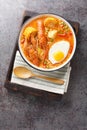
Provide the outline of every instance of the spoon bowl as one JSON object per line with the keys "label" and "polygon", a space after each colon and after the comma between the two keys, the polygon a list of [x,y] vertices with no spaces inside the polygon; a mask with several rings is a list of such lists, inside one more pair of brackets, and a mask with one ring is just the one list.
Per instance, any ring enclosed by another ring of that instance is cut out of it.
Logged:
{"label": "spoon bowl", "polygon": [[64,84],[64,80],[56,78],[50,77],[43,75],[39,75],[35,74],[30,70],[25,67],[19,66],[17,67],[15,67],[14,70],[13,70],[16,77],[24,79],[35,77],[44,79],[57,84],[63,85]]}

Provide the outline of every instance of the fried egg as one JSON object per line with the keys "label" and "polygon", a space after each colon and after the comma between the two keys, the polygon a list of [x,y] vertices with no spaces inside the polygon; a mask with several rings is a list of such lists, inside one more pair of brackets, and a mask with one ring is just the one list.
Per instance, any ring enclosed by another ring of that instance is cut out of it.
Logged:
{"label": "fried egg", "polygon": [[70,47],[70,43],[67,41],[63,41],[65,40],[54,43],[51,47],[49,51],[48,57],[49,59],[52,63],[53,64],[58,63],[64,60],[64,59],[67,55]]}

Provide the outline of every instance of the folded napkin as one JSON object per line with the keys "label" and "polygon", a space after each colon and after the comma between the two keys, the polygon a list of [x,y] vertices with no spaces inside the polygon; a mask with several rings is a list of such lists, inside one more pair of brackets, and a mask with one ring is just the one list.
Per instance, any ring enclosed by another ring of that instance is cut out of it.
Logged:
{"label": "folded napkin", "polygon": [[36,70],[28,66],[24,60],[22,58],[18,50],[16,53],[14,64],[13,67],[14,68],[17,66],[23,66],[31,70],[35,73],[45,75],[52,77],[63,79],[65,82],[63,85],[59,85],[55,83],[53,83],[49,81],[42,79],[34,77],[27,79],[21,79],[16,77],[12,71],[11,82],[14,83],[19,84],[23,86],[23,87],[27,87],[25,86],[37,89],[43,90],[54,93],[59,94],[65,94],[63,93],[67,92],[68,85],[69,83],[69,79],[71,70],[70,63],[68,64],[64,67],[58,70],[51,72],[44,72]]}

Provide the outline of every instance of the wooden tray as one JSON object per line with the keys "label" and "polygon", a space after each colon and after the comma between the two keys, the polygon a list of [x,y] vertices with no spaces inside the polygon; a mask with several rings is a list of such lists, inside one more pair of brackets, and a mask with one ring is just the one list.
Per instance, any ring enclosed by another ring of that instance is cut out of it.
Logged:
{"label": "wooden tray", "polygon": [[[30,94],[38,96],[53,96],[51,97],[55,96],[54,97],[59,95],[60,94],[56,94],[45,91],[32,88],[25,86],[24,87],[20,85],[15,83],[11,83],[10,81],[11,79],[12,71],[14,63],[15,56],[16,52],[18,49],[18,38],[17,36],[17,40],[15,44],[15,45],[11,59],[9,67],[7,74],[6,79],[4,86],[5,87],[12,90],[16,91],[20,91],[27,94]],[[25,21],[29,19],[29,18],[38,14],[38,13],[27,11],[25,11],[23,16],[22,25],[23,25]],[[73,27],[76,34],[76,36],[77,36],[79,29],[79,23],[74,21],[69,21],[72,26]]]}

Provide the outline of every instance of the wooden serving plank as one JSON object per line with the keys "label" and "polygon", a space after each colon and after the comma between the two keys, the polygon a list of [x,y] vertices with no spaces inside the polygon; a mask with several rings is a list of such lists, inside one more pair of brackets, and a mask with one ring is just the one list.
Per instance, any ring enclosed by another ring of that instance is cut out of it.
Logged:
{"label": "wooden serving plank", "polygon": [[[48,96],[52,97],[52,98],[56,96],[58,97],[62,96],[61,95],[53,93],[52,93],[45,91],[37,89],[32,88],[25,86],[24,87],[21,85],[14,83],[9,82],[11,81],[11,79],[12,71],[14,63],[16,52],[18,49],[18,36],[17,38],[13,52],[9,66],[5,82],[4,87],[7,87],[5,88],[10,89],[16,91],[20,91],[24,93],[33,95],[38,96],[44,96],[48,97]],[[23,16],[22,25],[24,24],[26,20],[27,20],[31,17],[36,15],[39,13],[29,11],[25,11]],[[73,21],[69,21],[69,22],[72,26],[73,27],[76,34],[76,36],[77,36],[79,29],[80,24],[77,22]]]}

